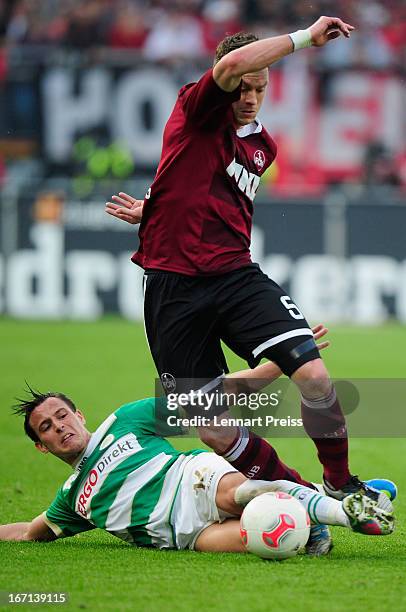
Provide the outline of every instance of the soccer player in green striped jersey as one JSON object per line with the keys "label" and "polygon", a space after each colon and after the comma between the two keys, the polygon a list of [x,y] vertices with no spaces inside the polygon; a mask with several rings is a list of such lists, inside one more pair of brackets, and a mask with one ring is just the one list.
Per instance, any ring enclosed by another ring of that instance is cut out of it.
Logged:
{"label": "soccer player in green striped jersey", "polygon": [[343,502],[321,495],[315,490],[285,480],[275,481],[248,480],[220,456],[203,450],[177,451],[165,437],[177,433],[167,422],[168,413],[166,399],[145,399],[121,406],[103,422],[92,435],[87,429],[84,416],[66,395],[59,393],[41,394],[31,390],[31,398],[19,402],[19,412],[25,415],[25,430],[42,453],[49,452],[72,466],[73,473],[60,488],[48,509],[31,521],[0,526],[0,540],[45,541],[71,536],[96,528],[101,528],[133,545],[206,551],[243,552],[238,520],[245,505],[257,495],[269,491],[284,491],[294,496],[304,505],[313,523],[338,525],[371,535],[387,534],[393,530],[393,516],[377,507],[375,502],[357,493],[346,498]]}

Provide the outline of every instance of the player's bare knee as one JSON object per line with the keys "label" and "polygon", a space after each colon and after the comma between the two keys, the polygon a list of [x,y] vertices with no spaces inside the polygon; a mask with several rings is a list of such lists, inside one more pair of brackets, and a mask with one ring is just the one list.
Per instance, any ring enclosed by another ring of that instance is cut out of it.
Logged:
{"label": "player's bare knee", "polygon": [[216,441],[217,441],[216,435],[210,427],[199,427],[198,430],[199,437],[202,442],[214,450],[215,450]]}
{"label": "player's bare knee", "polygon": [[216,498],[216,506],[220,509],[231,514],[240,515],[242,511],[242,505],[236,502],[236,492],[246,480],[245,476],[238,472],[229,472],[222,476],[217,487]]}
{"label": "player's bare knee", "polygon": [[[228,449],[235,439],[238,431],[235,426],[220,425],[213,419],[208,424],[197,428],[200,440],[217,453],[222,454]],[[219,421],[225,421],[229,413],[227,411],[218,416]]]}
{"label": "player's bare knee", "polygon": [[221,454],[225,452],[232,442],[234,438],[229,436],[225,428],[210,426],[198,427],[198,432],[200,440],[210,448],[217,453]]}
{"label": "player's bare knee", "polygon": [[304,396],[310,399],[322,397],[329,394],[331,391],[332,384],[327,370],[322,360],[320,358],[309,362],[303,365],[293,374],[292,379],[297,385]]}

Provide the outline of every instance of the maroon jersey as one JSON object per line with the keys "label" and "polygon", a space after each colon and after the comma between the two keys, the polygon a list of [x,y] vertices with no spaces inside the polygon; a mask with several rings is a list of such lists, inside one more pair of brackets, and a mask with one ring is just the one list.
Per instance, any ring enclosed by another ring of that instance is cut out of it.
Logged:
{"label": "maroon jersey", "polygon": [[276,157],[276,144],[258,121],[255,133],[243,135],[244,128],[237,134],[233,116],[232,103],[240,98],[240,88],[231,93],[224,91],[215,83],[211,69],[196,83],[184,86],[180,91],[173,110],[164,130],[162,154],[155,179],[145,200],[139,234],[140,245],[132,260],[146,269],[158,269],[189,275],[221,274],[250,264],[250,241],[254,198],[262,175]]}

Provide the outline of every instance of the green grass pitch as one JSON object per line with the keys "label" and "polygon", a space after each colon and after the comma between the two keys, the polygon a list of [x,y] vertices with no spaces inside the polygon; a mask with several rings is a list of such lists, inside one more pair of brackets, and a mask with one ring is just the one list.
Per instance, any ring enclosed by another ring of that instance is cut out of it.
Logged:
{"label": "green grass pitch", "polygon": [[[1,543],[0,591],[68,592],[69,600],[61,609],[198,611],[275,610],[347,611],[401,609],[405,601],[406,550],[405,541],[406,502],[405,439],[393,439],[353,439],[350,446],[352,470],[363,477],[386,476],[396,481],[400,492],[396,507],[398,519],[396,533],[386,538],[363,537],[338,528],[333,529],[335,547],[329,557],[317,559],[301,556],[282,562],[265,562],[251,555],[213,554],[135,549],[100,531],[48,544]],[[71,396],[86,413],[89,427],[93,428],[121,403],[153,394],[154,368],[144,338],[142,326],[109,317],[96,323],[35,323],[0,319],[0,361],[1,523],[28,520],[45,510],[60,483],[69,475],[69,467],[52,457],[39,454],[22,432],[21,419],[11,415],[9,408],[15,396],[23,392],[24,380],[41,389],[60,390]],[[332,377],[404,377],[406,327],[389,325],[381,328],[333,328],[330,334],[332,346],[324,355]],[[274,444],[286,461],[298,467],[308,479],[320,480],[320,469],[311,441],[279,439]],[[234,357],[230,357],[230,366],[235,369],[243,365]],[[183,440],[182,445],[196,446],[198,442]]]}

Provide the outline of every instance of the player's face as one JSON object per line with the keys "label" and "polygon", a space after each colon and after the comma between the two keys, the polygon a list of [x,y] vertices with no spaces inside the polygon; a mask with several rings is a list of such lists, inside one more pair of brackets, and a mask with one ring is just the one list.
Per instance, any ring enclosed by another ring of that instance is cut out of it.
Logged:
{"label": "player's face", "polygon": [[90,437],[90,434],[85,426],[85,419],[80,411],[73,412],[67,404],[62,399],[50,397],[34,409],[30,417],[30,425],[37,435],[40,441],[36,443],[37,449],[44,453],[49,452],[68,463],[73,463],[86,447]]}
{"label": "player's face", "polygon": [[235,120],[238,127],[250,124],[254,121],[263,101],[268,83],[268,70],[265,69],[258,72],[246,74],[242,78],[241,98],[233,104],[233,108]]}

